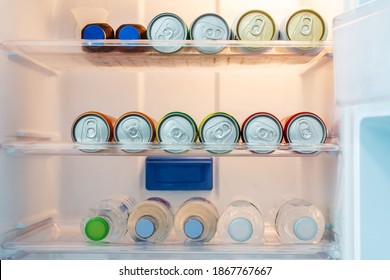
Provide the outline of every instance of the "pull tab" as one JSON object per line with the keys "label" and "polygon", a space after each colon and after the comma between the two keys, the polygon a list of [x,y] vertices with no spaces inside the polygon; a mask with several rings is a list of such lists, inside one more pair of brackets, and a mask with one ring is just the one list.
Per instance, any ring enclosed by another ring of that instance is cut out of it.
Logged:
{"label": "pull tab", "polygon": [[301,17],[300,23],[300,27],[299,29],[301,34],[305,36],[309,35],[312,31],[313,23],[313,18],[309,15],[305,15]]}
{"label": "pull tab", "polygon": [[257,137],[262,140],[269,142],[271,142],[275,137],[275,132],[265,128],[259,128],[257,132]]}
{"label": "pull tab", "polygon": [[171,40],[175,39],[174,36],[177,28],[176,28],[174,20],[166,19],[161,25],[159,29],[157,30],[156,34],[158,39],[161,40]]}
{"label": "pull tab", "polygon": [[185,131],[180,128],[176,126],[171,129],[170,134],[174,140],[176,140],[178,142],[185,142],[187,140],[187,136],[185,132]]}
{"label": "pull tab", "polygon": [[141,122],[140,124],[139,120],[133,119],[131,120],[126,121],[122,124],[122,128],[126,135],[127,139],[131,142],[142,142],[143,138],[141,127]]}
{"label": "pull tab", "polygon": [[233,130],[230,123],[226,122],[220,122],[211,127],[207,130],[207,134],[209,135],[209,140],[211,140],[211,142],[221,143],[225,142],[230,135],[231,135]]}
{"label": "pull tab", "polygon": [[100,127],[99,128],[99,124],[96,120],[92,118],[88,118],[84,121],[83,126],[81,140],[84,142],[99,142],[101,137],[101,133],[99,133]]}
{"label": "pull tab", "polygon": [[252,27],[250,31],[251,34],[255,36],[260,36],[258,35],[262,34],[264,28],[266,24],[266,21],[264,19],[260,18],[256,18],[255,21],[254,25],[252,25]]}
{"label": "pull tab", "polygon": [[314,133],[314,128],[310,123],[305,120],[302,120],[298,122],[298,130],[300,134],[303,139],[308,139],[312,138],[312,137]]}
{"label": "pull tab", "polygon": [[215,40],[221,40],[224,34],[224,30],[220,27],[216,25],[206,22],[200,22],[200,27],[203,33],[202,39]]}

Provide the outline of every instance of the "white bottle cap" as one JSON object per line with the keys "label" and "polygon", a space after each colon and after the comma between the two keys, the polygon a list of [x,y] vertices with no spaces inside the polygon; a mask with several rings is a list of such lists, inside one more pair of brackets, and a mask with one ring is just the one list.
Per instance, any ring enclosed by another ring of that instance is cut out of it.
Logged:
{"label": "white bottle cap", "polygon": [[311,217],[303,216],[305,217],[300,217],[294,224],[293,230],[297,238],[303,241],[307,241],[313,239],[314,239],[317,234],[318,230],[318,226],[316,222]]}
{"label": "white bottle cap", "polygon": [[252,223],[248,220],[244,218],[237,218],[233,220],[232,220],[229,226],[228,230],[230,237],[234,240],[238,242],[244,242],[248,240],[252,236],[253,232],[253,228]]}

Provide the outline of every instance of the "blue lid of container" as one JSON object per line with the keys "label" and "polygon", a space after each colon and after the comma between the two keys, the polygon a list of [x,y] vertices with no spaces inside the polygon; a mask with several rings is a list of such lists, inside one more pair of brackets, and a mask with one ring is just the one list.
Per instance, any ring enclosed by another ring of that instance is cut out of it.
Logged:
{"label": "blue lid of container", "polygon": [[301,240],[306,241],[313,239],[316,235],[318,231],[318,226],[315,220],[310,217],[305,216],[300,218],[295,221],[293,229],[295,236]]}
{"label": "blue lid of container", "polygon": [[139,219],[137,223],[136,224],[135,230],[138,236],[144,239],[146,239],[150,237],[154,234],[155,230],[155,225],[152,219],[147,217],[142,217],[144,218]]}
{"label": "blue lid of container", "polygon": [[123,40],[136,40],[140,39],[140,34],[138,30],[135,27],[131,26],[123,26],[119,31],[117,35],[117,38]]}
{"label": "blue lid of container", "polygon": [[253,232],[253,228],[252,224],[248,219],[244,218],[237,218],[233,220],[232,220],[230,224],[229,225],[228,232],[231,238],[236,241],[239,242],[244,242],[248,240],[252,236]]}
{"label": "blue lid of container", "polygon": [[188,238],[192,239],[196,239],[200,237],[203,233],[204,229],[203,223],[197,219],[195,218],[189,218],[185,223],[184,228],[184,232]]}
{"label": "blue lid of container", "polygon": [[105,34],[104,30],[98,25],[92,24],[90,25],[85,27],[82,35],[83,39],[92,40],[100,40],[105,39]]}

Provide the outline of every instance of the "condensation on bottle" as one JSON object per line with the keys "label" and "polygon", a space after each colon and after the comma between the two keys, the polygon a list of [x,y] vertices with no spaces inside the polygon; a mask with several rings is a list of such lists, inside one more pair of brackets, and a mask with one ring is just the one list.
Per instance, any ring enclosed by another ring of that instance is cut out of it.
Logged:
{"label": "condensation on bottle", "polygon": [[218,232],[222,243],[262,243],[264,232],[264,220],[261,212],[255,205],[248,201],[242,200],[237,200],[232,202],[226,207],[219,220],[218,225]]}
{"label": "condensation on bottle", "polygon": [[135,205],[135,200],[130,196],[125,195],[115,198],[103,200],[91,206],[82,219],[80,224],[81,232],[84,238],[85,239],[93,241],[114,242],[122,240],[127,231],[127,223],[129,215]]}
{"label": "condensation on bottle", "polygon": [[162,198],[153,197],[146,200],[136,206],[130,214],[128,222],[128,231],[131,237],[137,242],[146,241],[156,243],[164,241],[167,238],[173,227],[173,216],[170,203]]}
{"label": "condensation on bottle", "polygon": [[200,197],[196,197],[187,200],[183,203],[175,214],[174,225],[177,239],[184,242],[192,241],[199,242],[209,242],[214,236],[217,230],[218,212],[214,205],[209,201]]}
{"label": "condensation on bottle", "polygon": [[325,221],[322,212],[314,205],[302,199],[295,198],[287,201],[280,207],[276,215],[275,222],[275,227],[280,239],[282,243],[319,243],[325,231]]}

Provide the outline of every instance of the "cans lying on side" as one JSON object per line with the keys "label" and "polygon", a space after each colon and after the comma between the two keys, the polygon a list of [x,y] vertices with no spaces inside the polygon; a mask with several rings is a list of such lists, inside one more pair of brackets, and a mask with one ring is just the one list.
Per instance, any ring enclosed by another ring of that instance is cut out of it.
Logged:
{"label": "cans lying on side", "polygon": [[247,144],[250,148],[251,145],[265,145],[265,148],[256,148],[250,151],[258,153],[269,153],[275,151],[276,145],[280,144],[283,138],[283,129],[281,124],[279,120],[273,115],[268,113],[263,112],[259,112],[253,114],[246,119],[243,124],[241,130],[241,134],[243,142]]}
{"label": "cans lying on side", "polygon": [[114,137],[117,143],[134,144],[134,149],[124,149],[124,151],[129,152],[138,152],[143,150],[149,143],[154,141],[155,137],[156,121],[151,118],[145,114],[140,112],[132,111],[133,112],[128,112],[119,117],[115,125],[114,130]]}
{"label": "cans lying on side", "polygon": [[100,42],[93,42],[96,40],[101,40],[114,39],[115,37],[114,29],[110,25],[106,23],[92,23],[87,25],[82,29],[81,34],[81,38],[87,40],[84,44],[82,48],[84,51],[91,52],[107,52],[112,50],[113,48],[108,46],[104,46],[104,43]]}
{"label": "cans lying on side", "polygon": [[[320,14],[313,10],[309,9],[303,9],[295,12],[286,18],[281,25],[281,29],[280,36],[282,40],[303,41],[318,42],[326,40],[328,34],[328,30],[326,21],[322,18]],[[310,51],[316,49],[311,47],[299,47],[296,49],[303,51]]]}
{"label": "cans lying on side", "polygon": [[[147,28],[147,38],[150,40],[184,40],[188,38],[188,29],[185,23],[180,17],[175,14],[171,13],[162,13],[157,15],[152,19]],[[157,45],[152,48],[162,53],[174,53],[180,50],[184,46],[178,45]]]}
{"label": "cans lying on side", "polygon": [[188,115],[184,113],[180,112],[172,112],[165,115],[159,122],[157,126],[157,138],[160,143],[173,144],[171,145],[177,144],[178,148],[163,149],[169,152],[176,153],[181,153],[186,151],[190,148],[191,144],[195,142],[198,135],[198,131],[197,126],[194,120]]}
{"label": "cans lying on side", "polygon": [[[116,118],[104,114],[99,112],[93,111],[88,111],[78,116],[72,124],[71,133],[72,141],[89,144],[98,144],[112,141],[113,137],[114,126],[116,122]],[[96,152],[101,149],[94,147],[82,149],[82,151],[89,152]]]}
{"label": "cans lying on side", "polygon": [[317,145],[324,143],[327,137],[327,129],[325,124],[322,119],[318,116],[310,112],[301,112],[285,118],[281,122],[284,128],[283,131],[285,141],[288,143],[302,145],[299,147],[294,149],[302,153],[313,153],[317,150],[310,146]]}
{"label": "cans lying on side", "polygon": [[[205,14],[201,15],[192,22],[190,29],[190,36],[192,40],[230,40],[231,36],[230,28],[226,21],[220,16],[216,14],[210,13]],[[211,54],[219,52],[225,48],[225,46],[221,44],[221,45],[210,44],[210,46],[198,46],[197,48],[200,52],[205,53]]]}
{"label": "cans lying on side", "polygon": [[[213,144],[211,149],[207,148],[208,151],[214,153],[225,153],[229,152],[233,149],[226,149],[226,146],[233,145],[239,141],[240,135],[240,128],[238,123],[236,119],[232,116],[226,113],[222,112],[218,112],[207,115],[202,121],[199,128],[200,132],[200,141],[206,145],[209,144]],[[221,144],[221,147],[218,147],[218,144]]]}
{"label": "cans lying on side", "polygon": [[[269,41],[278,39],[279,35],[279,32],[277,24],[269,14],[261,10],[251,10],[243,14],[236,19],[233,24],[232,30],[237,40],[254,41]],[[262,47],[253,45],[247,47],[250,49],[261,49]]]}

